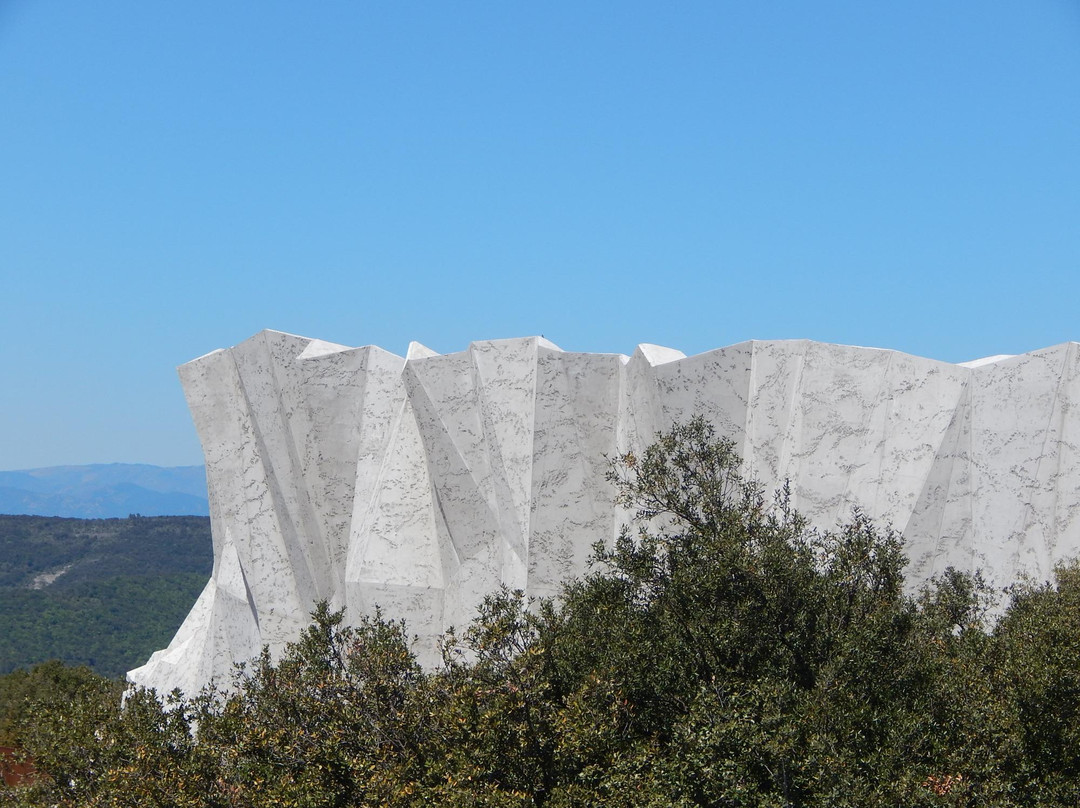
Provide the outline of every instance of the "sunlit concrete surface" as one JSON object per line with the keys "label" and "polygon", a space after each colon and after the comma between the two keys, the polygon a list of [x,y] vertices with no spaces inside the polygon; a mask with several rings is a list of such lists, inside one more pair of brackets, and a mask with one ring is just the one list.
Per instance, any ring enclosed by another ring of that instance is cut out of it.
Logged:
{"label": "sunlit concrete surface", "polygon": [[769,489],[789,479],[797,507],[817,525],[828,529],[849,518],[855,505],[903,533],[911,561],[908,578],[916,584],[952,566],[978,568],[1000,585],[1022,574],[1045,580],[1057,560],[1074,555],[1080,543],[1077,503],[1080,480],[1080,356],[1077,343],[956,365],[878,349],[795,341],[751,341],[689,357],[669,348],[641,344],[632,355],[567,353],[540,337],[476,342],[463,352],[441,355],[414,342],[405,358],[372,346],[353,348],[266,330],[235,347],[213,352],[179,368],[206,458],[215,555],[213,576],[171,644],[128,676],[138,684],[193,693],[213,677],[228,684],[234,662],[251,658],[265,645],[277,652],[307,624],[313,603],[325,598],[354,618],[381,605],[385,616],[406,618],[423,661],[435,660],[435,638],[450,626],[466,626],[482,596],[502,584],[539,596],[556,595],[563,580],[584,571],[594,541],[611,541],[628,515],[617,510],[605,474],[610,456],[643,447],[672,423],[700,413],[737,444],[748,474]]}

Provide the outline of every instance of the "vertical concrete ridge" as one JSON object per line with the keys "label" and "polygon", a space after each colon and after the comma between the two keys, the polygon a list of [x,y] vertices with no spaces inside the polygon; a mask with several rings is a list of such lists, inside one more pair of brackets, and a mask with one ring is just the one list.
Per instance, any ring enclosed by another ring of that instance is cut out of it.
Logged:
{"label": "vertical concrete ridge", "polygon": [[425,665],[436,661],[436,640],[447,627],[468,625],[481,599],[501,584],[535,596],[557,596],[564,581],[585,572],[593,543],[611,541],[629,515],[613,507],[613,490],[603,476],[611,457],[643,448],[673,423],[700,414],[740,449],[745,474],[771,489],[790,479],[795,505],[819,528],[832,529],[856,507],[901,529],[911,560],[910,585],[917,586],[949,565],[981,569],[993,585],[1010,582],[1018,573],[1045,580],[1056,562],[1080,552],[1080,354],[1076,343],[957,365],[896,352],[799,340],[752,340],[690,356],[643,342],[629,355],[564,351],[542,337],[476,341],[458,353],[440,354],[413,342],[404,358],[370,345],[360,349],[267,330],[232,348],[214,351],[180,367],[180,376],[206,458],[215,558],[214,573],[172,643],[128,676],[142,685],[193,692],[212,677],[227,683],[233,664],[251,657],[265,641],[276,651],[299,634],[317,597],[345,606],[351,621],[379,606],[386,616],[406,619]]}

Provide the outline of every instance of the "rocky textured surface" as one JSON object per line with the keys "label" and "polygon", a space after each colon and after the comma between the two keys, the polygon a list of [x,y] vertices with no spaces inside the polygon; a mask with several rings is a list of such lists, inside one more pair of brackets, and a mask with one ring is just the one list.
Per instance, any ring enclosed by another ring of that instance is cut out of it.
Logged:
{"label": "rocky textured surface", "polygon": [[569,353],[541,338],[477,342],[461,353],[439,355],[414,342],[405,359],[375,347],[352,348],[267,330],[231,349],[216,351],[179,368],[206,457],[215,553],[214,574],[170,646],[128,675],[135,683],[192,692],[212,677],[227,681],[233,663],[295,639],[319,598],[356,615],[381,607],[387,615],[406,618],[424,660],[433,659],[435,639],[447,626],[467,624],[482,596],[502,583],[538,596],[557,594],[561,580],[583,571],[593,542],[612,539],[623,522],[604,477],[607,456],[647,445],[661,428],[700,412],[737,443],[748,473],[768,488],[790,479],[796,506],[822,527],[834,527],[858,507],[903,532],[911,560],[910,580],[922,581],[951,565],[980,569],[999,584],[1024,574],[1046,579],[1057,560],[1075,554],[1080,541],[1076,490],[1080,479],[1080,358],[1077,343],[957,365],[882,350],[797,341],[751,341],[690,357],[663,347],[641,344],[633,355]]}

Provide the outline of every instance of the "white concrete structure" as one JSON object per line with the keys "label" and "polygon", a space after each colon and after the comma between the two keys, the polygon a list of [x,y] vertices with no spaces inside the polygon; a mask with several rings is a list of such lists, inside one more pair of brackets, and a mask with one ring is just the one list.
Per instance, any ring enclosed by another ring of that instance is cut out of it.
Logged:
{"label": "white concrete structure", "polygon": [[135,683],[192,693],[212,677],[227,682],[233,663],[256,655],[264,644],[278,650],[308,623],[313,602],[324,598],[356,615],[381,605],[387,616],[404,617],[420,638],[421,659],[432,660],[435,639],[447,626],[468,624],[481,597],[502,583],[535,595],[555,595],[565,578],[583,572],[592,543],[614,537],[622,521],[604,477],[609,456],[649,444],[657,431],[699,412],[737,443],[748,473],[769,488],[789,478],[798,508],[822,527],[836,527],[856,506],[903,532],[911,560],[910,577],[919,582],[951,565],[979,569],[1000,584],[1022,573],[1048,579],[1054,563],[1080,548],[1080,345],[1068,343],[1027,354],[955,365],[889,351],[800,341],[748,342],[690,357],[670,349],[641,344],[633,355],[567,353],[541,338],[477,342],[461,353],[439,355],[414,342],[405,359],[374,347],[351,348],[266,330],[234,348],[212,352],[179,368],[206,457],[215,551],[214,574],[170,646],[128,675]]}

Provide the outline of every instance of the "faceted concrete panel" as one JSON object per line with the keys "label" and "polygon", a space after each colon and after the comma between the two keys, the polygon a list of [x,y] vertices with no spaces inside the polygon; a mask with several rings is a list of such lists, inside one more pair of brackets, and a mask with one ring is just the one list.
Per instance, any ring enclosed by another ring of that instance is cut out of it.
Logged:
{"label": "faceted concrete panel", "polygon": [[206,457],[215,557],[214,575],[171,644],[128,676],[137,683],[192,693],[212,677],[227,682],[233,663],[250,658],[266,644],[275,654],[307,624],[314,601],[326,599],[355,619],[380,607],[386,616],[406,618],[424,664],[437,662],[436,640],[449,626],[466,626],[483,596],[502,584],[536,596],[556,596],[565,580],[585,572],[594,542],[611,542],[629,515],[616,508],[604,475],[613,456],[642,449],[672,423],[700,413],[739,448],[746,474],[769,489],[789,480],[797,506],[820,528],[834,528],[857,507],[902,531],[911,560],[909,575],[913,587],[951,565],[975,568],[1000,585],[1024,573],[1043,580],[1080,546],[1080,352],[1074,342],[1027,354],[954,365],[883,350],[794,341],[752,341],[689,357],[671,349],[643,343],[631,355],[570,353],[539,337],[479,342],[458,353],[442,355],[413,342],[405,359],[375,347],[355,348],[270,331],[182,366],[180,375]]}

